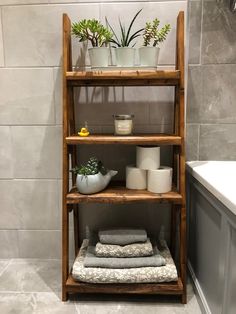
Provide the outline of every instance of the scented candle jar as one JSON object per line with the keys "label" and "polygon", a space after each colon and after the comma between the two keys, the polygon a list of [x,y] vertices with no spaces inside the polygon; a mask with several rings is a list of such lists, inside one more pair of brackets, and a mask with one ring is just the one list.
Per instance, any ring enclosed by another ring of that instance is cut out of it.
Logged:
{"label": "scented candle jar", "polygon": [[113,115],[114,119],[115,135],[131,135],[133,130],[133,119],[134,115],[125,115],[121,114],[123,115]]}

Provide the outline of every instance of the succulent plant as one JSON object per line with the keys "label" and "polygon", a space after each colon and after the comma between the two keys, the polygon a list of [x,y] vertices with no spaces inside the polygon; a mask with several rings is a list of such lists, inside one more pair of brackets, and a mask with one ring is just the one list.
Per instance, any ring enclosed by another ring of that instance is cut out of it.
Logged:
{"label": "succulent plant", "polygon": [[109,30],[109,29],[102,25],[98,20],[94,19],[84,19],[79,22],[73,23],[72,26],[72,34],[76,36],[79,40],[81,42],[86,41],[86,40],[90,41],[93,47],[100,47],[105,45],[110,41],[113,36],[113,35]]}
{"label": "succulent plant", "polygon": [[102,162],[95,157],[91,157],[87,162],[85,165],[83,165],[77,166],[70,171],[74,172],[75,174],[84,175],[82,176],[94,175],[100,172],[104,175],[107,173],[107,169],[104,166]]}
{"label": "succulent plant", "polygon": [[155,18],[152,22],[147,22],[145,28],[144,27],[143,41],[144,39],[143,44],[145,46],[152,46],[156,47],[159,42],[163,42],[166,38],[171,28],[170,24],[167,24],[163,26],[160,30],[158,28],[160,23],[159,19]]}

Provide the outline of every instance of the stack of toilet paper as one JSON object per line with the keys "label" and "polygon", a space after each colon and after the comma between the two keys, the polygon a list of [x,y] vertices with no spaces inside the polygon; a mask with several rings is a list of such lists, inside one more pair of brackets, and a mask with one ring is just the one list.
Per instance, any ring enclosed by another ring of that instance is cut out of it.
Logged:
{"label": "stack of toilet paper", "polygon": [[158,193],[166,193],[171,191],[172,185],[172,168],[163,166],[160,166],[160,147],[156,146],[136,146],[136,166],[130,165],[126,167],[126,187],[129,189],[146,189],[151,192]]}

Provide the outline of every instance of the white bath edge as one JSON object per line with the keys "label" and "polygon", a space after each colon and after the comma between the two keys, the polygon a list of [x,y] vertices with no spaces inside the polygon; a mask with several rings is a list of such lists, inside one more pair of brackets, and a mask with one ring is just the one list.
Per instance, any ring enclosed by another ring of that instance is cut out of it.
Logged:
{"label": "white bath edge", "polygon": [[186,163],[186,168],[189,173],[196,179],[208,190],[225,206],[236,216],[236,188],[234,189],[233,183],[236,177],[236,161],[191,161]]}

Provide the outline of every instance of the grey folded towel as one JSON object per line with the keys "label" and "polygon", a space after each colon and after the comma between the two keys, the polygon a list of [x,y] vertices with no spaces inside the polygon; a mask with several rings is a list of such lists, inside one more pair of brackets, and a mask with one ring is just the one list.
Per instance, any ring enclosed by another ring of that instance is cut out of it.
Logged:
{"label": "grey folded towel", "polygon": [[99,239],[101,243],[106,244],[126,245],[128,244],[140,242],[146,242],[147,240],[147,234],[145,230],[141,229],[112,229],[108,230],[100,230],[98,233]]}
{"label": "grey folded towel", "polygon": [[117,258],[126,257],[138,257],[149,256],[153,255],[153,248],[149,238],[148,238],[146,242],[140,243],[134,243],[122,246],[120,245],[108,244],[104,244],[100,242],[97,242],[95,248],[95,252],[96,256],[101,257],[119,257]]}
{"label": "grey folded towel", "polygon": [[95,254],[95,247],[93,246],[88,246],[88,247],[84,260],[84,267],[97,267],[104,268],[123,269],[128,268],[151,267],[157,267],[166,265],[166,263],[165,258],[162,257],[157,247],[155,245],[153,248],[154,254],[153,256],[143,257],[120,258],[106,257],[97,257]]}

